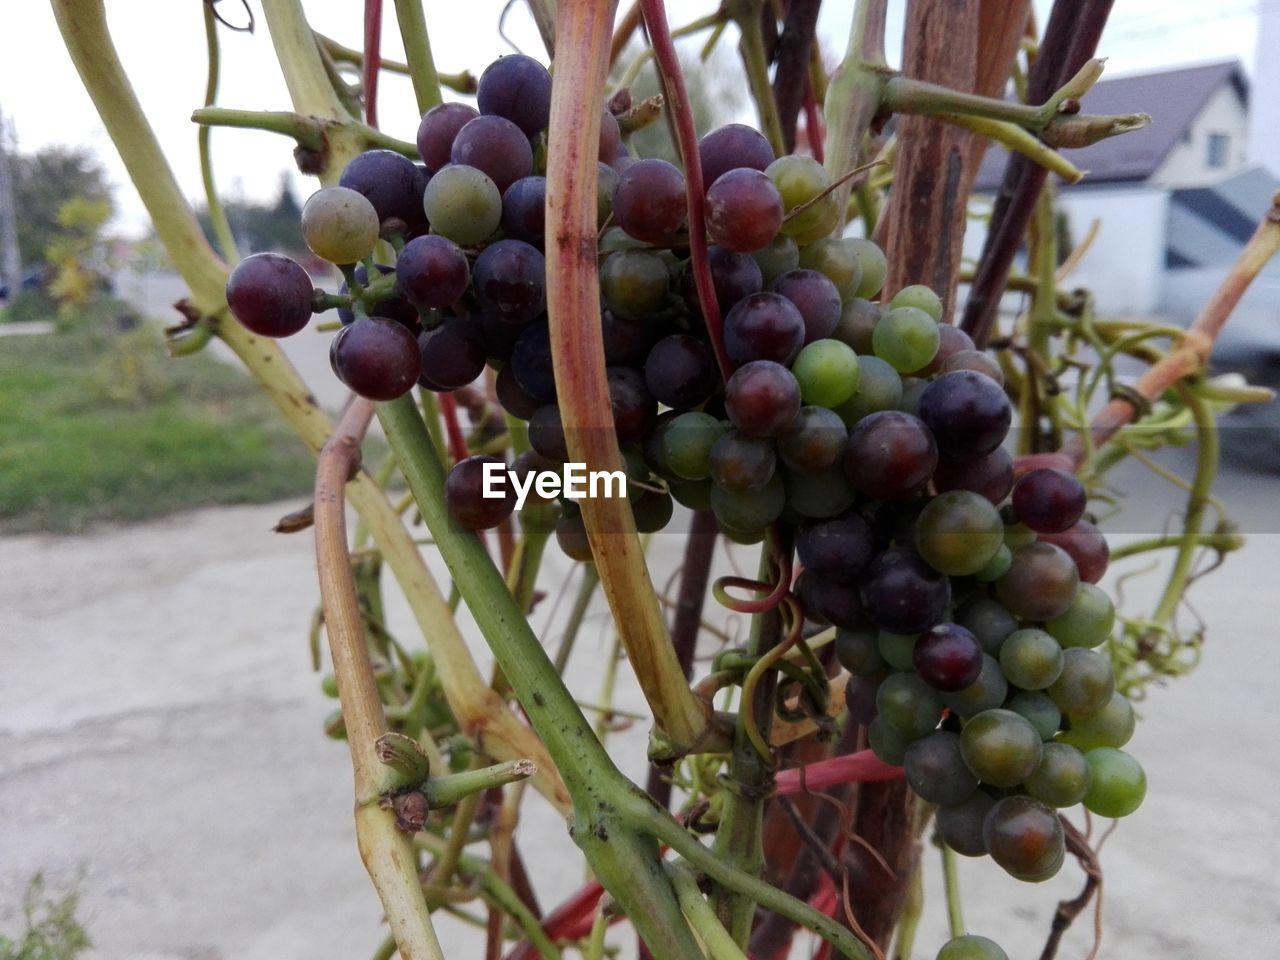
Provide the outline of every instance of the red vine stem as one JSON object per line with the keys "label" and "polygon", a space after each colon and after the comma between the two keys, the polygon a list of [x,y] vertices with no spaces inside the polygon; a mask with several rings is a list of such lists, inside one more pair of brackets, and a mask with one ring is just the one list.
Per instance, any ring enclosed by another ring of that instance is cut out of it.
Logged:
{"label": "red vine stem", "polygon": [[699,302],[722,376],[727,381],[733,366],[726,353],[723,342],[722,319],[714,288],[707,251],[705,219],[705,186],[703,182],[694,116],[662,0],[640,0],[640,5],[659,73],[662,79],[667,104],[674,127],[686,178],[691,262]]}
{"label": "red vine stem", "polygon": [[[790,551],[782,549],[777,537],[776,527],[769,527],[768,537],[772,555],[778,567],[778,575],[775,582],[771,583],[741,576],[726,575],[713,582],[712,591],[718,602],[731,611],[742,614],[755,614],[766,613],[778,607],[788,596],[792,579],[792,561]],[[727,592],[729,588],[744,589],[768,594],[760,599],[750,600],[731,597]]]}
{"label": "red vine stem", "polygon": [[380,45],[383,0],[365,0],[364,19],[362,79],[365,119],[368,126],[376,129],[378,125],[377,112],[377,96],[378,80],[381,66]]}
{"label": "red vine stem", "polygon": [[856,752],[781,771],[776,777],[776,795],[781,796],[820,791],[843,784],[894,780],[903,778],[903,769],[882,762],[869,748]]}
{"label": "red vine stem", "polygon": [[465,459],[469,454],[465,438],[462,432],[458,416],[456,400],[452,394],[447,392],[438,393],[439,405],[446,428],[451,457],[455,463]]}
{"label": "red vine stem", "polygon": [[806,72],[803,106],[805,115],[805,132],[807,141],[814,159],[819,163],[825,163],[824,139],[825,135],[816,99],[811,76]]}

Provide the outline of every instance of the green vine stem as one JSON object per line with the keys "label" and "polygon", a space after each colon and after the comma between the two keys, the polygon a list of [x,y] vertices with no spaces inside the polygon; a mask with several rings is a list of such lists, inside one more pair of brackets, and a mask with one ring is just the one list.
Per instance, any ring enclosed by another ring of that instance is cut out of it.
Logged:
{"label": "green vine stem", "polygon": [[417,151],[414,145],[352,120],[329,121],[288,111],[256,111],[205,106],[192,112],[191,120],[203,126],[223,126],[266,131],[290,137],[303,149],[323,155],[337,141],[352,155],[368,147],[379,147],[390,149],[409,157],[417,157]]}
{"label": "green vine stem", "polygon": [[771,144],[776,156],[782,156],[787,152],[776,100],[769,78],[769,67],[761,30],[762,11],[769,0],[728,0],[729,17],[737,24],[740,32],[739,51],[744,67],[751,95],[756,105],[762,131]]}
{"label": "green vine stem", "polygon": [[963,918],[958,871],[957,856],[954,850],[945,843],[940,842],[940,845],[949,929],[952,939],[965,936],[966,930]]}
{"label": "green vine stem", "polygon": [[395,0],[397,19],[406,54],[407,64],[419,111],[423,113],[441,102],[440,79],[435,66],[421,0]]}
{"label": "green vine stem", "polygon": [[1086,175],[1060,153],[1021,127],[1007,121],[960,113],[939,113],[932,115],[938,120],[961,127],[989,140],[997,142],[1053,172],[1069,183],[1078,183]]}
{"label": "green vine stem", "polygon": [[[348,47],[329,37],[316,32],[316,41],[333,62],[347,63],[362,68],[364,61],[363,53],[359,50]],[[471,72],[465,70],[457,74],[437,73],[440,85],[463,94],[475,94],[477,87],[477,80]],[[385,58],[380,58],[381,70],[406,76],[410,74],[409,64]]]}
{"label": "green vine stem", "polygon": [[709,960],[746,960],[746,955],[724,927],[698,887],[697,880],[688,869],[678,865],[669,865],[667,869],[672,881],[680,907],[703,943]]}
{"label": "green vine stem", "polygon": [[[202,178],[208,211],[213,230],[223,257],[229,263],[236,263],[239,258],[235,240],[222,203],[214,182],[211,157],[211,130],[203,125],[198,132],[198,147]],[[207,54],[207,76],[205,96],[205,107],[212,106],[216,98],[219,85],[220,65],[220,52],[217,32],[218,22],[212,3],[203,3],[203,12]]]}

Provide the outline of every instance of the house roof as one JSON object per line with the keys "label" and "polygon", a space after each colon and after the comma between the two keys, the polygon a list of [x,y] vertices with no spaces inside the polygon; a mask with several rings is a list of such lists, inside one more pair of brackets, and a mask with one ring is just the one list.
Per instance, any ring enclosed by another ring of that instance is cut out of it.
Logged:
{"label": "house roof", "polygon": [[[1231,83],[1247,106],[1248,83],[1238,60],[1217,63],[1099,81],[1081,100],[1081,113],[1100,115],[1140,112],[1152,115],[1152,125],[1138,131],[1110,138],[1084,148],[1063,151],[1064,155],[1088,174],[1082,184],[1141,181],[1151,177],[1214,94],[1225,83]],[[1002,180],[1008,152],[993,145],[985,153],[973,189],[981,191],[994,191]]]}

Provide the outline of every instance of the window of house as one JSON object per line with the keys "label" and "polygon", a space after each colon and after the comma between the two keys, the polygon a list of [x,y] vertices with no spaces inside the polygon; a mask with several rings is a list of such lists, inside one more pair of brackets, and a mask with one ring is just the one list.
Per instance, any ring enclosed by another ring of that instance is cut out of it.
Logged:
{"label": "window of house", "polygon": [[1207,141],[1207,166],[1214,169],[1222,168],[1227,165],[1229,138],[1225,133],[1209,133]]}

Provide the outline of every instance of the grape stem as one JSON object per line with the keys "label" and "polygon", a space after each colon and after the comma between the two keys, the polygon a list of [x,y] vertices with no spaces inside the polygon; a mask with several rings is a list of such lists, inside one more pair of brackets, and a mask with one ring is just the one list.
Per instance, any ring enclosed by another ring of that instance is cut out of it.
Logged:
{"label": "grape stem", "polygon": [[442,102],[440,90],[440,79],[435,66],[421,0],[395,0],[396,15],[404,47],[411,80],[419,112],[423,113]]}
{"label": "grape stem", "polygon": [[953,939],[965,936],[966,930],[962,913],[961,896],[957,865],[957,856],[954,850],[945,843],[940,841],[944,885],[946,896],[947,913],[950,935]]}
{"label": "grape stem", "polygon": [[762,19],[768,0],[728,0],[729,17],[737,24],[740,32],[739,49],[751,95],[756,105],[762,131],[770,143],[776,156],[782,156],[788,152],[776,98],[769,79],[769,59],[765,48],[762,30]]}
{"label": "grape stem", "polygon": [[[315,31],[316,41],[324,52],[335,62],[348,63],[359,67],[363,65],[364,57],[361,51],[348,47],[325,35]],[[437,73],[441,85],[463,94],[475,94],[477,87],[476,78],[468,69],[456,74]],[[410,72],[408,64],[383,57],[380,61],[380,68],[384,71],[408,76]]]}
{"label": "grape stem", "polygon": [[365,121],[373,129],[378,128],[377,95],[381,63],[380,47],[383,5],[381,0],[364,0],[363,61],[361,65],[361,76]]}
{"label": "grape stem", "polygon": [[190,120],[203,126],[222,126],[262,130],[287,136],[295,140],[300,147],[322,154],[331,149],[336,138],[343,141],[351,156],[369,147],[382,147],[415,159],[418,155],[416,146],[383,133],[365,124],[350,120],[344,121],[330,120],[288,111],[255,111],[215,107],[207,107],[194,110]]}

